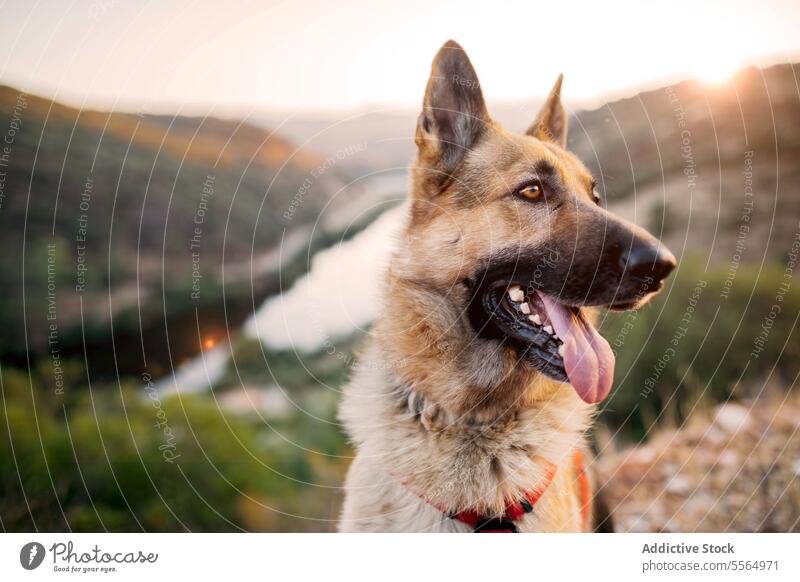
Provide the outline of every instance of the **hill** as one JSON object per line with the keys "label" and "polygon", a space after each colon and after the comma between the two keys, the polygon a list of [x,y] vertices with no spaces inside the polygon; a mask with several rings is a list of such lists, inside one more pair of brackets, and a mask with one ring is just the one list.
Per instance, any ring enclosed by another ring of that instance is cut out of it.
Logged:
{"label": "hill", "polygon": [[579,113],[571,120],[569,146],[594,172],[612,210],[658,233],[679,255],[688,249],[701,249],[708,261],[757,263],[784,255],[798,231],[800,216],[800,166],[796,163],[800,156],[800,103],[795,65],[785,64],[761,70],[751,68],[739,72],[730,82],[718,85],[688,81],[607,104],[599,109]]}
{"label": "hill", "polygon": [[[284,251],[284,259],[311,245],[310,226],[343,183],[342,172],[315,154],[296,147],[275,132],[238,121],[79,110],[8,87],[0,87],[0,129],[6,138],[0,186],[0,272],[7,285],[0,313],[0,323],[5,331],[0,343],[0,358],[21,360],[60,346],[62,353],[83,352],[83,342],[108,350],[113,313],[116,338],[137,345],[140,328],[151,339],[152,361],[162,361],[170,349],[166,344],[166,326],[172,322],[171,341],[176,361],[197,351],[197,341],[182,341],[182,325],[197,336],[196,310],[211,323],[206,333],[221,337],[229,320],[236,324],[251,305],[277,290],[274,273],[279,267],[275,251],[282,241],[302,240]],[[141,369],[146,356],[141,354],[125,369]],[[251,286],[249,265],[253,256],[258,266]],[[114,371],[107,357],[94,368]],[[234,301],[226,314],[223,294]],[[56,344],[49,340],[55,324]],[[223,289],[223,265],[228,275]]]}

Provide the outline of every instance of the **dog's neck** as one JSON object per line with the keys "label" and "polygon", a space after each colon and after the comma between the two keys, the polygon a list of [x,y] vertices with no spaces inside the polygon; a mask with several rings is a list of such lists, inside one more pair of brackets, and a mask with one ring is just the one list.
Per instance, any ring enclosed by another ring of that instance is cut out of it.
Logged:
{"label": "dog's neck", "polygon": [[342,417],[364,456],[399,484],[437,506],[458,509],[470,508],[489,514],[503,511],[508,500],[543,483],[549,464],[569,466],[574,451],[585,447],[585,433],[590,422],[593,408],[581,401],[569,386],[558,384],[544,396],[501,411],[492,407],[483,407],[469,413],[453,409],[394,375],[394,366],[377,342],[373,342],[360,361],[342,407]]}

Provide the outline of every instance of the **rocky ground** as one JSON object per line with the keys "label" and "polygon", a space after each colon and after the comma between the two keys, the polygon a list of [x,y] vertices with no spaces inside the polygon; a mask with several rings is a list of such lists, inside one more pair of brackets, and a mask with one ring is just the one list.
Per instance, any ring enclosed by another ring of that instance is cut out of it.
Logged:
{"label": "rocky ground", "polygon": [[598,463],[605,496],[615,523],[616,532],[800,532],[800,398],[789,397],[720,405],[709,415],[691,420],[684,429],[658,432],[647,444],[600,456]]}

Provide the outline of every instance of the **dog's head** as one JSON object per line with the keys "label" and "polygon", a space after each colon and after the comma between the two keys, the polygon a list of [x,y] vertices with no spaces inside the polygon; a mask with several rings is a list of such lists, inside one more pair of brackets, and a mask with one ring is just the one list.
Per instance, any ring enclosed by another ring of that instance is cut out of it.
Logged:
{"label": "dog's head", "polygon": [[462,48],[452,40],[444,45],[434,60],[416,130],[418,157],[412,176],[412,213],[401,267],[408,278],[447,294],[469,323],[469,342],[503,340],[515,350],[523,364],[558,381],[569,381],[586,402],[600,402],[609,392],[613,378],[614,356],[607,342],[599,335],[585,313],[586,307],[601,306],[613,309],[631,309],[642,305],[662,287],[662,281],[676,266],[675,258],[655,237],[603,209],[593,176],[575,156],[566,151],[567,117],[560,100],[561,78],[557,81],[542,110],[524,135],[508,132],[490,118],[476,73]]}

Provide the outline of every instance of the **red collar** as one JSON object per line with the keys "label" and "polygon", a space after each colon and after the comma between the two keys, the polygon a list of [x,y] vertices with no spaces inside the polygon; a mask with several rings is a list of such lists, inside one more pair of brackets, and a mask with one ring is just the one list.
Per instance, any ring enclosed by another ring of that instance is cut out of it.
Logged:
{"label": "red collar", "polygon": [[[419,497],[452,519],[457,520],[467,525],[476,533],[518,533],[517,522],[526,514],[532,512],[535,506],[552,482],[557,470],[557,465],[547,462],[547,470],[544,482],[534,489],[524,492],[521,498],[506,505],[504,514],[500,517],[489,517],[470,510],[455,512],[449,512],[420,494]],[[590,495],[590,484],[584,470],[583,453],[579,450],[573,454],[573,459],[581,501],[581,515],[584,531],[588,523]]]}

